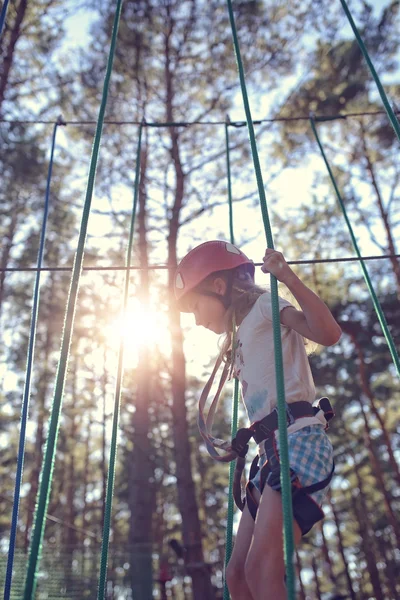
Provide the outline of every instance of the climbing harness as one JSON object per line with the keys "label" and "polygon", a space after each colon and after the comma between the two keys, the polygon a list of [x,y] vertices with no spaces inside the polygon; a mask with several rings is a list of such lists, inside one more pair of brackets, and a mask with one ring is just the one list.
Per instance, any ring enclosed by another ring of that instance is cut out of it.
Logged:
{"label": "climbing harness", "polygon": [[[198,424],[201,435],[205,443],[207,450],[213,459],[219,462],[228,462],[236,460],[232,492],[235,503],[239,509],[243,510],[246,502],[253,518],[255,520],[258,506],[252,494],[254,486],[251,481],[255,476],[258,470],[258,457],[253,461],[247,486],[245,499],[242,498],[242,488],[241,483],[249,441],[252,437],[258,445],[263,444],[268,461],[261,467],[261,492],[264,488],[266,483],[276,491],[281,491],[280,476],[280,461],[276,446],[275,433],[278,429],[278,416],[277,407],[263,419],[254,423],[248,428],[242,428],[238,430],[235,437],[230,441],[223,440],[213,436],[211,430],[220,395],[228,377],[231,366],[226,362],[223,368],[217,390],[209,408],[207,416],[205,416],[205,407],[215,376],[219,369],[223,359],[219,356],[208,381],[200,397],[198,408]],[[308,532],[315,523],[323,518],[323,512],[309,495],[324,488],[330,483],[334,470],[334,465],[331,472],[325,479],[310,486],[303,487],[293,469],[290,469],[290,476],[293,510],[293,514],[301,529],[303,535]],[[285,403],[287,427],[295,423],[298,419],[320,415],[325,418],[327,430],[329,421],[334,417],[334,411],[328,398],[323,397],[314,406],[305,400],[291,403]]]}
{"label": "climbing harness", "polygon": [[[237,451],[241,460],[237,462],[235,471],[237,472],[235,479],[236,489],[233,490],[235,502],[242,511],[246,502],[251,515],[255,521],[258,508],[258,504],[252,492],[255,486],[252,481],[260,469],[258,465],[259,455],[254,458],[250,469],[249,480],[246,487],[246,495],[244,500],[241,496],[241,479],[244,466],[244,459],[248,450],[248,442],[252,436],[257,444],[261,445],[267,458],[260,471],[261,494],[267,483],[273,490],[281,492],[279,453],[276,444],[275,433],[278,429],[278,417],[276,408],[263,419],[255,423],[249,428],[240,429],[232,442],[232,448]],[[290,477],[292,497],[293,514],[304,536],[311,529],[313,525],[324,517],[323,512],[310,495],[328,486],[332,478],[334,471],[334,464],[327,478],[308,486],[302,486],[296,472],[290,467]],[[312,406],[309,402],[303,401],[286,404],[287,426],[294,424],[298,419],[315,416],[322,413],[326,421],[326,430],[329,422],[335,414],[328,398],[324,397],[317,402],[316,406]]]}

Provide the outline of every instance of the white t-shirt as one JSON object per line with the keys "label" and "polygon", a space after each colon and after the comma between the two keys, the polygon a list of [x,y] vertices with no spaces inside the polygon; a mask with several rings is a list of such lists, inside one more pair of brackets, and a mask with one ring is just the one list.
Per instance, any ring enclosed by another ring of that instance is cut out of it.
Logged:
{"label": "white t-shirt", "polygon": [[[273,410],[277,402],[271,296],[269,291],[260,296],[242,322],[237,331],[234,370],[236,377],[240,380],[242,388],[242,396],[249,420],[253,423],[262,419]],[[313,403],[315,399],[315,388],[304,344],[304,339],[299,333],[281,324],[281,333],[285,391],[285,399],[288,404],[301,400]],[[288,433],[292,433],[306,426],[315,424],[324,425],[326,419],[320,414],[321,418],[309,417],[300,418],[288,428]],[[292,305],[286,300],[279,298],[279,312]]]}

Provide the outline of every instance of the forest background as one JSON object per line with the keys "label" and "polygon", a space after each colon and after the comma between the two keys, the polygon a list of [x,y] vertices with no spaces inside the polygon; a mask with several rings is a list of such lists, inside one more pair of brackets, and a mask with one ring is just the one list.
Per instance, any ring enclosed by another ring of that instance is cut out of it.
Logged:
{"label": "forest background", "polygon": [[[228,469],[209,459],[198,435],[195,416],[198,397],[219,346],[213,333],[194,329],[192,318],[178,315],[170,296],[173,268],[190,247],[209,238],[229,239],[225,121],[242,122],[228,127],[235,241],[256,263],[263,257],[265,241],[225,2],[221,0],[124,0],[85,254],[83,270],[64,398],[37,598],[96,598],[119,339],[125,337],[125,359],[117,467],[112,518],[107,592],[109,598],[143,600],[166,597],[181,600],[221,599],[226,529]],[[0,239],[0,588],[4,585],[35,272],[18,270],[36,265],[53,126],[60,113],[67,124],[58,128],[55,153],[41,290],[12,598],[21,597],[37,490],[52,398],[66,302],[82,212],[91,150],[116,2],[83,0],[11,0],[0,45]],[[398,144],[339,2],[239,0],[233,2],[250,96],[256,132],[276,247],[290,260],[338,259],[355,254],[308,122],[310,110],[322,118],[359,112],[371,114],[326,121],[318,126],[363,254],[396,254],[400,223]],[[330,396],[337,415],[329,430],[335,449],[336,473],[325,508],[326,518],[298,549],[299,598],[397,599],[400,595],[399,569],[400,525],[400,475],[399,382],[357,261],[298,265],[294,270],[327,302],[343,329],[342,341],[332,348],[317,348],[310,358],[319,394]],[[399,100],[399,2],[353,2],[350,7],[395,109]],[[399,343],[400,264],[397,258],[370,261],[367,265],[395,342]],[[134,188],[139,122],[158,124],[188,122],[189,126],[144,126],[141,152],[139,198],[133,253],[129,308],[123,323],[120,318],[124,270],[95,270],[124,265]],[[226,390],[214,430],[229,437],[231,389]],[[257,282],[266,286],[269,279],[258,272]],[[166,264],[170,270],[147,267]]]}

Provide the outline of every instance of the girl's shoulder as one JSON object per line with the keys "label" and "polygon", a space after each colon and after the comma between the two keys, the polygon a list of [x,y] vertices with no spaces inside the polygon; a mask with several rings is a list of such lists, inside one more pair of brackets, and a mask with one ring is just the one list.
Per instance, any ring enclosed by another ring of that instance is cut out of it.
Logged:
{"label": "girl's shoulder", "polygon": [[[272,293],[268,290],[260,296],[256,304],[258,304],[258,307],[264,319],[272,320]],[[281,312],[284,308],[293,306],[289,301],[282,297],[278,295],[278,300],[279,312]]]}
{"label": "girl's shoulder", "polygon": [[243,319],[240,327],[242,330],[248,327],[252,328],[257,326],[267,319],[269,319],[269,315],[271,302],[271,292],[267,290],[259,295],[256,300],[247,313]]}

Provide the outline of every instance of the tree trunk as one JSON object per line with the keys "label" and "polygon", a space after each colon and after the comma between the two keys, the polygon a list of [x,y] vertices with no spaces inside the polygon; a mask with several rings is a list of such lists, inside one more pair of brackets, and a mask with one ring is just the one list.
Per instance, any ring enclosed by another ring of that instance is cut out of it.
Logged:
{"label": "tree trunk", "polygon": [[[400,583],[398,580],[398,574],[393,567],[394,565],[393,557],[389,557],[389,545],[382,535],[376,537],[377,543],[381,556],[385,561],[386,565],[384,572],[386,583],[386,597],[394,600],[400,597]],[[397,580],[398,584],[396,587],[396,581]]]}
{"label": "tree trunk", "polygon": [[300,600],[306,600],[306,596],[303,582],[302,577],[302,566],[300,554],[297,548],[295,549],[296,555],[296,560],[298,576],[299,585],[300,589],[300,593],[299,596]]}
{"label": "tree trunk", "polygon": [[358,492],[355,490],[357,497],[353,494],[351,496],[352,505],[359,524],[359,530],[361,545],[367,564],[369,577],[374,593],[374,600],[385,600],[382,589],[377,565],[378,561],[375,546],[374,534],[371,530],[368,518],[369,513],[363,490],[363,484],[361,475],[359,471],[359,466],[353,454],[354,466],[354,472],[357,478]]}
{"label": "tree trunk", "polygon": [[[178,501],[182,518],[183,540],[185,548],[185,562],[188,574],[192,577],[194,600],[214,599],[214,594],[211,584],[209,571],[203,556],[201,530],[194,484],[191,471],[191,451],[188,434],[187,413],[185,399],[185,363],[183,351],[183,339],[180,324],[180,315],[172,300],[169,309],[169,315],[172,340],[172,378],[171,382],[173,403],[172,407],[177,484],[178,488]],[[169,290],[173,295],[174,270],[177,266],[176,253],[176,244],[177,222],[172,219],[168,242]]]}
{"label": "tree trunk", "polygon": [[[194,483],[191,471],[191,450],[189,441],[185,392],[186,385],[185,374],[185,360],[183,352],[183,338],[180,323],[180,315],[173,300],[174,278],[177,265],[177,240],[184,195],[184,175],[179,150],[178,135],[176,127],[169,127],[171,145],[170,150],[176,177],[174,200],[169,223],[168,248],[168,278],[170,298],[169,310],[172,350],[172,375],[171,379],[172,397],[173,428],[179,508],[182,516],[182,530],[185,549],[185,566],[192,579],[193,600],[213,600],[215,596],[212,586],[209,569],[204,560],[200,524]],[[170,39],[173,28],[173,21],[170,15],[170,8],[167,2],[167,17],[165,42],[166,121],[174,122],[173,99],[174,101],[173,76],[170,53]]]}
{"label": "tree trunk", "polygon": [[327,568],[327,572],[329,573],[329,577],[331,581],[335,588],[337,587],[337,582],[329,552],[329,548],[327,542],[324,532],[323,522],[321,521],[320,525],[320,529],[322,542],[322,550],[325,564]]}
{"label": "tree trunk", "polygon": [[[85,531],[89,529],[88,520],[88,504],[87,500],[89,481],[90,459],[90,455],[92,419],[90,414],[85,443],[85,456],[83,476],[82,521],[81,543],[82,559],[83,562],[82,567],[82,574],[84,578],[86,575],[86,569],[90,575],[91,570],[90,567],[91,562],[90,559],[90,546],[85,544],[86,536]],[[88,566],[88,569],[85,568]]]}
{"label": "tree trunk", "polygon": [[336,527],[337,538],[338,542],[338,548],[343,564],[345,576],[347,581],[348,591],[352,600],[356,600],[356,595],[354,591],[352,582],[349,570],[348,571],[347,561],[345,553],[345,549],[342,536],[339,517],[332,500],[332,496],[329,491],[328,498],[330,503],[330,507],[333,515]]}
{"label": "tree trunk", "polygon": [[[361,491],[357,499],[352,496],[352,505],[359,524],[359,530],[361,546],[367,563],[367,569],[369,577],[369,580],[372,586],[374,594],[373,598],[376,600],[385,600],[383,593],[379,576],[379,572],[377,568],[377,556],[373,549],[374,545],[372,541],[372,537],[366,515],[369,513],[365,513],[365,500]],[[360,509],[357,504],[357,500],[359,499]]]}
{"label": "tree trunk", "polygon": [[[149,408],[151,404],[151,360],[149,347],[145,345],[139,351],[138,367],[136,372],[137,390],[135,406],[136,410],[132,415],[133,445],[131,461],[131,475],[129,481],[129,504],[131,513],[130,526],[131,566],[131,583],[133,599],[142,600],[148,600],[153,595],[152,545],[152,526],[153,510],[155,506],[155,489],[151,481],[153,474],[153,464],[151,460],[152,445],[149,435],[150,423]],[[140,273],[140,288],[139,297],[143,307],[149,305],[149,287],[148,254],[146,231],[146,201],[145,178],[147,162],[147,146],[142,152],[140,168],[139,209],[138,217],[140,265],[142,269]]]}
{"label": "tree trunk", "polygon": [[104,524],[106,507],[107,483],[107,442],[106,438],[107,422],[106,404],[108,380],[107,359],[107,349],[104,345],[103,373],[101,382],[102,388],[103,403],[102,426],[102,456],[101,461],[102,483],[102,524]]}
{"label": "tree trunk", "polygon": [[[67,516],[67,520],[71,527],[67,527],[65,532],[66,568],[66,584],[67,592],[72,591],[73,573],[73,564],[76,547],[76,531],[74,530],[76,514],[74,505],[75,487],[75,470],[74,445],[69,447],[69,463],[66,471],[67,491],[66,495],[67,499],[67,504],[66,508]],[[75,414],[73,414],[70,431],[70,440],[75,440],[77,435],[77,424],[75,420]],[[75,399],[75,394],[73,394],[73,399]]]}
{"label": "tree trunk", "polygon": [[44,432],[45,410],[45,404],[50,381],[50,366],[49,366],[52,341],[52,336],[50,330],[50,325],[46,329],[46,336],[42,359],[43,369],[37,385],[35,403],[37,411],[37,422],[35,442],[34,459],[30,476],[30,488],[27,497],[27,502],[28,510],[24,542],[25,551],[27,551],[29,546],[29,538],[34,514],[32,509],[35,505],[39,484],[39,479],[43,456]]}
{"label": "tree trunk", "polygon": [[[0,260],[0,264],[2,269],[4,269],[8,267],[11,250],[14,242],[14,238],[16,230],[17,221],[18,217],[18,207],[11,214],[11,219],[8,228],[8,230],[2,241],[2,248]],[[2,308],[3,304],[5,295],[5,284],[6,272],[2,270],[0,273],[0,318],[1,320]]]}
{"label": "tree trunk", "polygon": [[312,567],[314,575],[315,589],[316,594],[315,598],[319,599],[317,600],[322,600],[321,590],[320,588],[318,575],[317,564],[314,554],[312,557]]}
{"label": "tree trunk", "polygon": [[357,323],[351,322],[341,321],[340,324],[344,332],[348,334],[352,340],[356,348],[359,359],[359,369],[361,388],[365,396],[368,398],[371,411],[377,420],[382,432],[382,436],[386,446],[390,464],[397,482],[398,486],[400,486],[400,468],[394,455],[389,433],[386,428],[385,424],[379,411],[375,404],[374,397],[369,382],[363,351],[360,343],[358,342],[355,329],[360,327]]}
{"label": "tree trunk", "polygon": [[0,116],[2,116],[2,105],[4,100],[10,72],[12,66],[15,48],[21,33],[21,26],[24,19],[28,3],[28,0],[21,0],[15,9],[15,19],[11,28],[6,49],[4,55],[1,73],[0,84]]}
{"label": "tree trunk", "polygon": [[[366,161],[367,171],[370,177],[371,184],[375,192],[376,202],[386,234],[388,253],[392,255],[396,254],[396,248],[388,213],[385,208],[381,192],[378,183],[373,162],[371,160],[366,139],[366,134],[364,125],[360,123],[362,141]],[[397,294],[400,301],[400,264],[397,258],[393,257],[390,259],[395,277]]]}
{"label": "tree trunk", "polygon": [[393,509],[392,504],[393,499],[387,489],[377,455],[376,449],[371,436],[371,430],[365,410],[361,401],[359,401],[366,429],[365,433],[366,443],[370,456],[372,471],[377,480],[378,483],[384,497],[385,512],[396,538],[398,547],[400,547],[400,526],[396,515]]}

